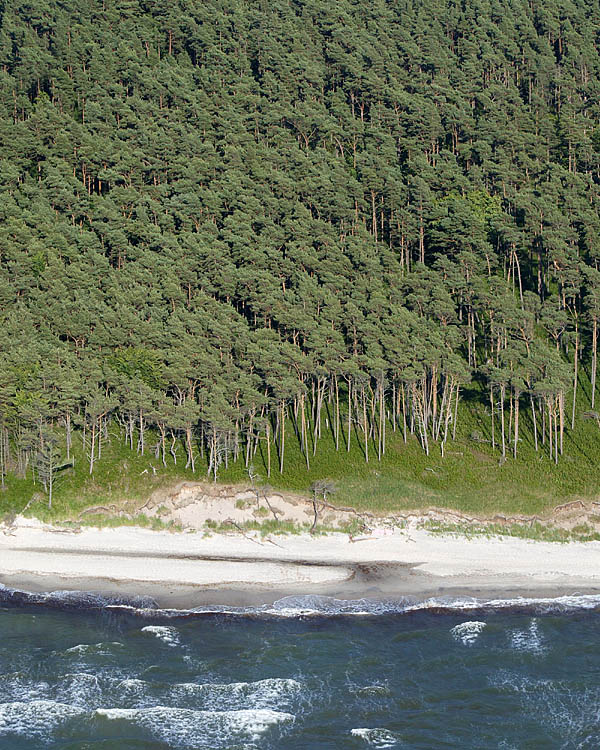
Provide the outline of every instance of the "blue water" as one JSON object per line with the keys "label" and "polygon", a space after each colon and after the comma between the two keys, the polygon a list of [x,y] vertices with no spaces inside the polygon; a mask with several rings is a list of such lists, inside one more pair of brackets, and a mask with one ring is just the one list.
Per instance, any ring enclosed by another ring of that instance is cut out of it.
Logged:
{"label": "blue water", "polygon": [[246,749],[375,748],[600,748],[600,601],[592,598],[487,605],[440,602],[425,605],[348,603],[313,598],[288,600],[260,611],[177,613],[117,606],[93,597],[22,598],[3,589],[0,607],[0,749],[57,748],[73,750]]}

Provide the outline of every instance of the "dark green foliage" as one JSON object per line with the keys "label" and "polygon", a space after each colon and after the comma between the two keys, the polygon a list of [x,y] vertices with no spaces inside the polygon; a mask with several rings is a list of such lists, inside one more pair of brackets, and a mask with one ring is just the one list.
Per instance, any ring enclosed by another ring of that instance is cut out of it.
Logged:
{"label": "dark green foliage", "polygon": [[0,7],[0,319],[0,481],[34,481],[36,466],[48,466],[48,434],[61,435],[56,455],[68,462],[74,440],[90,475],[118,433],[129,450],[167,467],[218,474],[259,459],[267,477],[286,472],[286,460],[300,458],[311,480],[321,445],[383,463],[391,442],[397,451],[416,437],[427,457],[435,447],[443,459],[456,435],[458,416],[476,412],[483,423],[477,429],[502,461],[517,459],[522,444],[557,464],[578,418],[595,403],[600,286],[600,55],[597,50],[598,4],[590,1],[437,3],[249,2],[45,2],[36,6],[9,0]]}

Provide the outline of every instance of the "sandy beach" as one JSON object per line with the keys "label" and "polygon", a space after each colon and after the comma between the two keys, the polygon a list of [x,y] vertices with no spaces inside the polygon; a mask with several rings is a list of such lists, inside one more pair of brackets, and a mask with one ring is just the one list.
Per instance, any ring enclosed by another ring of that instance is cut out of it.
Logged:
{"label": "sandy beach", "polygon": [[342,598],[412,596],[423,599],[432,596],[467,595],[480,598],[600,593],[600,542],[558,544],[510,538],[474,538],[435,535],[415,526],[400,530],[375,529],[368,535],[352,538],[343,533],[314,537],[307,534],[266,537],[250,534],[174,533],[131,527],[97,529],[89,527],[75,533],[22,518],[10,533],[0,534],[0,584],[31,591],[80,590],[120,594],[152,596],[160,606],[187,608],[212,603],[239,605],[268,603],[284,595],[314,593]]}

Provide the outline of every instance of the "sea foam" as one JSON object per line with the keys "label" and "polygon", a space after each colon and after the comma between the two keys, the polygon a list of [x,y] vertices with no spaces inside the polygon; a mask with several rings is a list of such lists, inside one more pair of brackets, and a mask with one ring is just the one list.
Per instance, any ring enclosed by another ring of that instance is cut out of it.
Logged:
{"label": "sea foam", "polygon": [[398,746],[398,739],[388,730],[380,728],[355,728],[351,730],[351,735],[362,739],[370,746],[382,750],[385,748],[390,748]]}
{"label": "sea foam", "polygon": [[84,710],[78,707],[49,700],[35,700],[28,702],[16,702],[0,704],[0,735],[16,735],[28,738],[35,738],[39,740],[47,740],[56,728],[70,719],[85,714]]}
{"label": "sea foam", "polygon": [[450,632],[455,640],[461,641],[464,645],[473,645],[477,640],[479,636],[487,624],[480,621],[467,621],[454,626]]}
{"label": "sea foam", "polygon": [[154,635],[159,640],[171,647],[176,647],[180,645],[180,640],[178,631],[174,627],[166,626],[154,626],[152,625],[141,628],[142,632],[146,632]]}
{"label": "sea foam", "polygon": [[196,711],[187,709],[158,706],[153,708],[143,709],[102,708],[96,710],[95,715],[113,721],[122,721],[135,725],[149,735],[152,739],[167,743],[173,748],[201,750],[207,749],[228,748],[234,741],[258,741],[265,732],[275,726],[293,723],[295,718],[292,714],[265,709],[247,709],[235,711]]}

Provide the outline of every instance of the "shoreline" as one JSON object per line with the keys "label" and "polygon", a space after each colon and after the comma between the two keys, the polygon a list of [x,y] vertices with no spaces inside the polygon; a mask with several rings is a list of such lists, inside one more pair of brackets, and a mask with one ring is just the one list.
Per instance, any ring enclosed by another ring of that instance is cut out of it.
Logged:
{"label": "shoreline", "polygon": [[513,538],[465,538],[435,535],[417,527],[393,530],[375,529],[371,535],[353,539],[343,533],[314,538],[306,534],[262,538],[258,535],[220,534],[156,531],[136,527],[90,528],[74,533],[22,517],[12,533],[0,535],[0,583],[10,588],[35,592],[75,590],[122,596],[150,596],[161,607],[186,609],[208,605],[259,606],[292,595],[316,594],[341,599],[391,599],[405,597],[422,600],[434,597],[471,597],[479,599],[539,598],[600,593],[600,542],[551,543]]}

